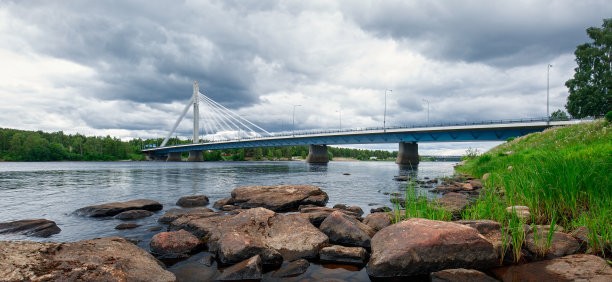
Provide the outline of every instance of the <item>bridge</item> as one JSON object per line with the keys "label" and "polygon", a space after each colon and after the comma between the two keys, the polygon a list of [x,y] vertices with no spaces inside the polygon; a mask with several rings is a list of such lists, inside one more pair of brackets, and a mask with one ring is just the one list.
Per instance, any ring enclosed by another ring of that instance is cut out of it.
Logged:
{"label": "bridge", "polygon": [[[480,141],[505,141],[509,138],[522,136],[531,133],[541,131],[552,126],[558,126],[578,123],[580,121],[550,121],[545,118],[475,122],[459,124],[442,124],[423,126],[403,126],[338,130],[316,130],[293,132],[271,133],[243,118],[201,93],[198,85],[194,81],[194,88],[192,97],[187,105],[160,147],[143,149],[142,151],[149,160],[158,159],[165,159],[169,161],[181,161],[181,153],[190,152],[187,161],[203,161],[203,150],[214,150],[282,146],[292,146],[309,145],[309,153],[305,161],[311,163],[329,163],[327,145],[398,143],[399,147],[396,163],[413,165],[419,163],[418,142],[457,142]],[[194,114],[193,125],[193,144],[187,144],[168,146],[166,144],[187,112],[192,106]],[[200,116],[199,108],[200,104],[207,109],[203,113],[203,123],[204,136],[216,136],[219,140],[200,142]]]}

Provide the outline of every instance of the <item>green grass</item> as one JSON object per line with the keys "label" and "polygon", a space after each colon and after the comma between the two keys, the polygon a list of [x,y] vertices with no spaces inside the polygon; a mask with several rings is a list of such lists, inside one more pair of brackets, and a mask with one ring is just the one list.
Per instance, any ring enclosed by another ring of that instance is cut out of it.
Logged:
{"label": "green grass", "polygon": [[[511,225],[517,224],[504,209],[509,206],[524,205],[530,207],[533,224],[559,224],[568,232],[580,226],[587,226],[589,230],[589,247],[603,256],[608,256],[612,253],[609,247],[612,240],[612,171],[612,126],[605,121],[601,120],[581,124],[551,129],[521,137],[496,147],[484,154],[469,160],[465,165],[458,168],[458,172],[464,172],[476,177],[480,177],[487,172],[491,177],[484,182],[484,188],[478,201],[462,215],[466,219],[492,219],[506,225],[512,235],[518,237],[513,244],[513,248],[517,248],[521,236],[518,231],[512,231]],[[508,170],[508,166],[512,166],[513,170]],[[515,153],[505,154],[511,150]]]}
{"label": "green grass", "polygon": [[402,199],[396,196],[393,199],[392,222],[397,223],[404,219],[412,217],[423,218],[434,220],[450,221],[453,218],[451,213],[443,209],[435,202],[428,199],[425,193],[419,193],[416,189],[416,184],[411,180],[407,185],[405,190],[404,199]]}

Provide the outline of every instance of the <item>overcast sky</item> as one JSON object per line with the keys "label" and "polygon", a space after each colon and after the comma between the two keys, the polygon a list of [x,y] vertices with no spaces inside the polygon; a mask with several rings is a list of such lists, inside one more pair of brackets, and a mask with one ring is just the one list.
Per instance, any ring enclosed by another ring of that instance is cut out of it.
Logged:
{"label": "overcast sky", "polygon": [[[546,113],[547,64],[552,64],[550,71],[550,111],[564,108],[568,92],[563,83],[573,75],[575,46],[588,41],[586,27],[601,26],[603,18],[612,16],[612,1],[330,1],[33,1],[2,1],[0,8],[0,127],[114,136],[124,139],[134,137],[164,137],[192,95],[192,81],[198,81],[202,93],[269,131],[291,130],[293,105],[302,105],[295,110],[296,129],[339,128],[341,119],[343,128],[383,126],[384,93],[387,88],[387,125],[426,124],[428,99],[431,123],[544,117]],[[422,144],[421,154],[462,153],[467,147],[488,148],[493,143]],[[191,118],[190,113],[180,125],[177,136],[191,136]],[[367,148],[397,148],[396,144],[371,146]]]}

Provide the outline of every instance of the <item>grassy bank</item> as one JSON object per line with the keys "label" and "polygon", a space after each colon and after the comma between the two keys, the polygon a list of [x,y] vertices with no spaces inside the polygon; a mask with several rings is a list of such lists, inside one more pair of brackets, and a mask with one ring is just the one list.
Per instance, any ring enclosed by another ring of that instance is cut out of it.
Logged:
{"label": "grassy bank", "polygon": [[[518,228],[524,223],[511,216],[504,209],[509,206],[520,205],[528,206],[532,214],[531,221],[535,224],[559,224],[568,232],[584,225],[589,228],[589,248],[605,256],[611,255],[609,247],[612,240],[612,137],[612,125],[604,121],[595,121],[577,125],[555,128],[521,137],[496,147],[484,154],[470,160],[456,170],[481,178],[486,172],[490,175],[484,183],[484,188],[477,202],[464,212],[463,217],[469,219],[492,219],[502,223],[508,229]],[[511,239],[520,241],[520,235],[510,230],[513,235]]]}

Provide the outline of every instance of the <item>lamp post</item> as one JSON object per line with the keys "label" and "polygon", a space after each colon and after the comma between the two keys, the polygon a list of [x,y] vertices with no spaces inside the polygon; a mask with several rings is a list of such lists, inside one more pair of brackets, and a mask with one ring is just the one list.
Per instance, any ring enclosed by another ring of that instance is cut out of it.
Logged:
{"label": "lamp post", "polygon": [[386,89],[385,92],[384,107],[384,111],[383,128],[384,132],[386,132],[386,101],[387,91],[393,91],[391,90]]}
{"label": "lamp post", "polygon": [[553,65],[549,64],[547,66],[547,124],[551,123],[550,122],[549,107],[549,79],[550,69],[552,66]]}
{"label": "lamp post", "polygon": [[430,122],[429,115],[429,107],[430,101],[426,99],[422,99],[423,101],[427,103],[427,126],[429,126],[429,120]]}
{"label": "lamp post", "polygon": [[342,125],[341,120],[342,116],[341,113],[342,115],[342,111],[341,109],[339,110],[335,111],[339,113],[339,127],[341,131],[342,129]]}
{"label": "lamp post", "polygon": [[293,105],[293,110],[292,127],[292,134],[294,138],[295,136],[295,108],[299,106],[302,106],[300,105]]}

